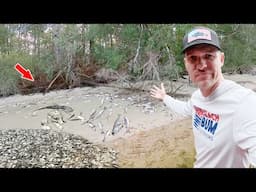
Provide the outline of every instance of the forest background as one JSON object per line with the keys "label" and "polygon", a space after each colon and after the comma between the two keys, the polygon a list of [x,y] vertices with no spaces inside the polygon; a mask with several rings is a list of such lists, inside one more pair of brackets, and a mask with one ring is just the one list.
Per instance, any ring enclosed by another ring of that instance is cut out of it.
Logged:
{"label": "forest background", "polygon": [[[182,41],[184,34],[194,26],[200,25],[212,28],[219,34],[222,48],[225,53],[225,64],[222,71],[229,73],[245,73],[249,72],[256,62],[256,24],[0,24],[0,96],[7,96],[17,94],[26,94],[36,92],[46,92],[53,89],[62,89],[86,86],[87,85],[94,86],[100,83],[107,83],[118,80],[131,83],[146,80],[175,80],[186,75],[183,63],[183,56],[181,52],[182,46]],[[28,81],[20,78],[20,74],[15,71],[14,67],[16,63],[19,63],[25,68],[30,70],[35,80],[34,82]]]}

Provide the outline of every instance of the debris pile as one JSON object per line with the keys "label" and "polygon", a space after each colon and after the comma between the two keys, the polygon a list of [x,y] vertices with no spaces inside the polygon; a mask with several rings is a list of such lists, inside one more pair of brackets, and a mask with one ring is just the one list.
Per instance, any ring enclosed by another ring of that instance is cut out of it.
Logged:
{"label": "debris pile", "polygon": [[0,168],[118,168],[117,161],[117,152],[109,148],[94,144],[90,142],[86,139],[80,136],[63,132],[59,132],[51,130],[37,129],[8,129],[6,130],[0,130]]}

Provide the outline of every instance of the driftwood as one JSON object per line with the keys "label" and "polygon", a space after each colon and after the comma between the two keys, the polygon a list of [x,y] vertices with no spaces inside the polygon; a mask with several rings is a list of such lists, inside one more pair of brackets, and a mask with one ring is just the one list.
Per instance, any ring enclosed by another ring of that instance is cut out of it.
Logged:
{"label": "driftwood", "polygon": [[61,75],[62,71],[63,70],[60,70],[53,80],[52,80],[48,86],[45,90],[44,93],[48,92],[51,87],[58,77]]}
{"label": "driftwood", "polygon": [[140,78],[140,80],[150,79],[155,80],[160,80],[159,71],[158,60],[160,59],[161,55],[160,53],[155,53],[151,51],[150,51],[146,53],[149,59],[148,60],[143,66],[142,71],[143,69],[142,74]]}

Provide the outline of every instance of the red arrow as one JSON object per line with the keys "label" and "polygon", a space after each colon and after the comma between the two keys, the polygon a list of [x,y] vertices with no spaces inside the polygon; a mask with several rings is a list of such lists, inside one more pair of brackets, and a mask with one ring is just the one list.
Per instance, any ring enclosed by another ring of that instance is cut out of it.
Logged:
{"label": "red arrow", "polygon": [[15,69],[21,74],[22,74],[22,78],[26,79],[30,81],[34,81],[34,79],[29,69],[27,70],[24,68],[18,63],[15,65]]}

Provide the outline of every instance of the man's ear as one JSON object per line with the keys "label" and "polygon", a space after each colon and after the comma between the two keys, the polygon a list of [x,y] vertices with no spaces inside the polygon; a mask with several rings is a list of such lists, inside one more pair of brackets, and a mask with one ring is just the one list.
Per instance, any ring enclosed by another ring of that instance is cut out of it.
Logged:
{"label": "man's ear", "polygon": [[186,59],[184,56],[184,62],[183,60],[185,67],[185,68],[188,72]]}
{"label": "man's ear", "polygon": [[221,61],[221,68],[224,64],[225,58],[225,55],[222,51],[221,54],[221,59],[220,57]]}

